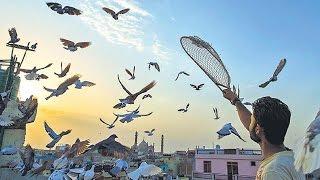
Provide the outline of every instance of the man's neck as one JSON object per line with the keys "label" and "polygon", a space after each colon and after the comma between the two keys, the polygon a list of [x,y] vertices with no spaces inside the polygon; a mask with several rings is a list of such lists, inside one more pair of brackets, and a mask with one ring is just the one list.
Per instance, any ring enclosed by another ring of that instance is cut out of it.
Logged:
{"label": "man's neck", "polygon": [[262,142],[258,145],[260,145],[262,152],[263,159],[265,159],[271,156],[276,153],[283,151],[286,151],[286,147],[282,144],[283,145],[275,145],[271,144],[268,142]]}

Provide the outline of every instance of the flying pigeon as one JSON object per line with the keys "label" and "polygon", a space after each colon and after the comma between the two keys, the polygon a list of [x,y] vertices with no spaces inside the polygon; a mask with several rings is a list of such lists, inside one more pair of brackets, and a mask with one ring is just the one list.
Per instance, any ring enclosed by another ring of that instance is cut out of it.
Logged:
{"label": "flying pigeon", "polygon": [[187,112],[190,104],[188,103],[185,108],[178,109],[179,112],[183,112],[183,113]]}
{"label": "flying pigeon", "polygon": [[96,150],[103,149],[111,155],[120,154],[126,155],[130,153],[130,148],[127,147],[116,141],[114,140],[119,137],[116,136],[118,135],[113,134],[106,139],[99,142],[91,147],[87,152],[92,152]]}
{"label": "flying pigeon", "polygon": [[148,98],[152,98],[152,95],[150,94],[146,94],[141,98],[143,99]]}
{"label": "flying pigeon", "polygon": [[18,153],[19,149],[17,147],[10,145],[8,146],[7,146],[1,149],[0,154],[3,155],[13,155]]}
{"label": "flying pigeon", "polygon": [[154,135],[153,131],[154,133],[155,129],[150,130],[152,131],[143,131],[149,136],[153,136]]}
{"label": "flying pigeon", "polygon": [[142,117],[144,116],[148,116],[152,114],[154,112],[151,112],[147,114],[139,114],[139,111],[140,105],[136,110],[132,111],[127,111],[130,113],[119,115],[121,114],[115,114],[114,112],[114,115],[118,117],[122,117],[122,119],[120,119],[120,122],[124,123],[125,122],[129,123],[130,122],[134,120],[136,118]]}
{"label": "flying pigeon", "polygon": [[83,48],[85,48],[89,46],[90,44],[91,46],[91,42],[80,42],[76,43],[72,41],[66,39],[60,38],[60,40],[63,44],[63,45],[67,47],[63,47],[63,48],[72,52],[77,51],[78,49],[78,47]]}
{"label": "flying pigeon", "polygon": [[80,79],[78,80],[73,84],[75,84],[75,88],[78,89],[82,89],[82,87],[90,87],[96,85],[95,83],[88,81],[80,81]]}
{"label": "flying pigeon", "polygon": [[313,121],[312,121],[304,134],[303,138],[299,141],[294,151],[294,155],[295,161],[294,163],[295,167],[298,171],[302,171],[304,174],[308,174],[320,168],[320,155],[319,157],[320,151],[320,109]]}
{"label": "flying pigeon", "polygon": [[139,167],[139,168],[134,171],[130,172],[128,175],[129,178],[133,180],[137,180],[141,177],[147,177],[156,175],[161,173],[162,171],[162,169],[152,164],[147,164],[146,162],[142,162]]}
{"label": "flying pigeon", "polygon": [[26,79],[29,80],[35,80],[46,79],[49,77],[44,74],[37,74],[38,71],[45,69],[53,65],[52,64],[52,63],[49,64],[44,67],[40,68],[33,67],[32,69],[20,69],[19,71],[26,73],[28,73],[25,76]]}
{"label": "flying pigeon", "polygon": [[19,153],[24,165],[23,164],[22,176],[25,176],[29,170],[30,171],[32,169],[34,162],[34,151],[30,145],[28,145],[30,144],[26,145],[24,152],[19,151]]}
{"label": "flying pigeon", "polygon": [[160,72],[160,67],[158,63],[156,62],[149,62],[148,65],[148,69],[150,70],[152,65],[153,66],[154,66],[157,71]]}
{"label": "flying pigeon", "polygon": [[114,177],[117,177],[121,171],[125,171],[126,173],[127,169],[128,171],[129,165],[126,161],[122,159],[119,159],[115,161],[115,165],[113,167],[110,171],[107,172]]}
{"label": "flying pigeon", "polygon": [[68,72],[69,72],[71,65],[71,63],[69,63],[63,70],[62,65],[62,61],[61,63],[61,67],[60,65],[61,69],[61,73],[59,74],[54,72],[54,74],[58,76],[60,78],[65,77]]}
{"label": "flying pigeon", "polygon": [[62,83],[59,85],[57,89],[51,89],[44,87],[45,90],[49,92],[51,92],[50,96],[46,97],[45,99],[47,100],[54,96],[58,97],[58,96],[63,94],[64,93],[68,90],[68,86],[69,86],[75,83],[81,76],[78,74],[77,74],[66,80]]}
{"label": "flying pigeon", "polygon": [[264,88],[271,82],[273,82],[277,81],[277,77],[284,67],[286,63],[286,59],[281,59],[281,60],[278,65],[275,71],[272,76],[267,82],[263,83],[260,85],[259,86],[259,87]]}
{"label": "flying pigeon", "polygon": [[237,136],[243,141],[246,142],[238,133],[235,128],[230,124],[232,123],[229,123],[225,124],[218,132],[217,130],[218,138],[219,139],[223,138],[223,137],[231,134],[232,133]]}
{"label": "flying pigeon", "polygon": [[82,11],[73,7],[69,6],[62,7],[62,5],[58,3],[50,2],[48,2],[46,3],[48,7],[52,9],[52,10],[57,12],[59,14],[64,14],[75,15],[79,15],[83,12]]}
{"label": "flying pigeon", "polygon": [[218,114],[218,112],[217,108],[213,108],[213,111],[215,116],[214,120],[215,118],[216,120],[220,118]]}
{"label": "flying pigeon", "polygon": [[100,118],[100,121],[108,126],[108,129],[111,129],[116,126],[114,125],[117,120],[118,120],[118,115],[116,118],[112,123],[113,124],[109,124],[104,121]]}
{"label": "flying pigeon", "polygon": [[14,44],[20,41],[20,37],[19,39],[15,28],[12,28],[8,30],[9,32],[10,37],[10,41],[7,43],[11,43]]}
{"label": "flying pigeon", "polygon": [[36,43],[32,45],[31,46],[30,48],[34,50],[37,48],[37,44],[39,43]]}
{"label": "flying pigeon", "polygon": [[190,76],[190,74],[185,72],[186,71],[183,71],[179,72],[175,80],[176,82],[182,73],[183,74],[187,76]]}
{"label": "flying pigeon", "polygon": [[194,88],[196,90],[201,90],[201,89],[204,85],[205,84],[196,85],[190,84],[190,86]]}
{"label": "flying pigeon", "polygon": [[59,142],[62,137],[70,133],[71,131],[72,130],[63,131],[59,134],[58,134],[51,129],[45,121],[44,124],[45,129],[48,134],[52,139],[52,141],[48,144],[45,146],[48,148],[53,148],[57,142]]}
{"label": "flying pigeon", "polygon": [[102,9],[109,14],[116,20],[118,20],[118,16],[121,14],[123,14],[127,13],[130,9],[128,8],[121,10],[118,12],[117,13],[111,9],[107,8],[108,7],[103,7]]}
{"label": "flying pigeon", "polygon": [[134,80],[135,78],[135,65],[132,72],[131,72],[127,69],[124,70],[130,75],[130,79],[128,80]]}
{"label": "flying pigeon", "polygon": [[127,97],[123,99],[119,99],[120,103],[116,104],[113,108],[120,109],[124,107],[128,104],[134,104],[134,102],[139,95],[145,93],[155,86],[156,82],[154,81],[153,81],[146,86],[138,92],[133,94],[124,86],[120,80],[119,75],[118,76],[118,80],[122,88],[126,91],[129,96],[127,96]]}

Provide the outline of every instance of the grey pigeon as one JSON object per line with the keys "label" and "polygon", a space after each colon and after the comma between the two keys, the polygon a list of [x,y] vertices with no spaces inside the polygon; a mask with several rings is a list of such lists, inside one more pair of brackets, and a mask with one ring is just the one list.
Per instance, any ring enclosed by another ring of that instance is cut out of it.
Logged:
{"label": "grey pigeon", "polygon": [[100,118],[100,121],[108,126],[108,129],[111,129],[116,126],[114,125],[117,120],[118,120],[118,115],[115,120],[110,124],[107,123]]}
{"label": "grey pigeon", "polygon": [[129,165],[126,161],[122,159],[119,159],[115,161],[115,165],[113,167],[110,171],[107,172],[114,177],[117,177],[118,176],[120,172],[125,171],[126,173],[127,169],[128,171]]}
{"label": "grey pigeon", "polygon": [[71,65],[71,63],[70,63],[63,69],[62,65],[63,67],[62,63],[62,61],[60,67],[61,72],[59,73],[55,73],[54,71],[54,74],[58,76],[60,78],[65,77],[68,72],[69,72]]}
{"label": "grey pigeon", "polygon": [[152,95],[150,94],[146,94],[141,98],[143,99],[148,98],[152,98]]}
{"label": "grey pigeon", "polygon": [[111,9],[106,7],[103,7],[102,9],[113,17],[113,19],[118,20],[118,16],[121,14],[123,14],[127,13],[130,9],[128,8],[121,10],[118,12],[117,13]]}
{"label": "grey pigeon", "polygon": [[51,9],[59,14],[64,14],[75,15],[79,15],[83,12],[82,11],[73,7],[69,6],[62,7],[62,5],[58,3],[52,2],[48,2],[46,3],[49,8],[51,8]]}
{"label": "grey pigeon", "polygon": [[37,48],[37,44],[39,43],[36,43],[32,45],[31,46],[30,48],[34,50]]}
{"label": "grey pigeon", "polygon": [[132,72],[131,72],[127,69],[124,70],[130,75],[130,79],[128,80],[134,80],[135,78],[135,65]]}
{"label": "grey pigeon", "polygon": [[175,80],[176,82],[180,76],[180,75],[184,74],[182,75],[190,76],[190,74],[185,72],[186,71],[183,71],[179,72]]}
{"label": "grey pigeon", "polygon": [[89,46],[90,44],[91,46],[91,42],[80,42],[76,43],[72,41],[62,38],[60,38],[60,40],[63,44],[66,47],[63,47],[63,48],[72,52],[74,52],[78,50],[78,47],[83,48],[85,48]]}
{"label": "grey pigeon", "polygon": [[30,144],[26,145],[24,152],[19,151],[19,153],[24,165],[23,166],[22,172],[22,176],[25,176],[29,170],[30,171],[32,169],[34,162],[34,158],[35,154],[34,151],[30,145],[28,145]]}
{"label": "grey pigeon", "polygon": [[213,108],[213,111],[215,116],[214,120],[215,118],[216,120],[221,118],[219,117],[217,108]]}
{"label": "grey pigeon", "polygon": [[149,136],[153,136],[154,134],[155,129],[153,129],[149,131],[143,131]]}
{"label": "grey pigeon", "polygon": [[264,88],[271,82],[273,82],[277,81],[277,77],[284,67],[286,63],[286,59],[281,59],[281,60],[278,65],[275,71],[270,79],[264,83],[260,84],[259,87]]}
{"label": "grey pigeon", "polygon": [[14,44],[20,41],[20,37],[19,39],[15,28],[12,28],[8,30],[10,37],[10,41],[7,43],[11,43]]}
{"label": "grey pigeon", "polygon": [[188,103],[185,108],[178,109],[179,112],[183,112],[184,113],[188,111],[190,104]]}
{"label": "grey pigeon", "polygon": [[119,99],[120,103],[116,104],[113,108],[120,109],[124,107],[128,104],[134,104],[135,101],[138,96],[144,93],[145,93],[155,86],[156,82],[154,81],[153,81],[139,91],[133,94],[124,86],[120,80],[119,75],[118,76],[118,80],[120,84],[123,89],[128,95],[127,97],[123,99]]}
{"label": "grey pigeon", "polygon": [[62,137],[70,133],[71,131],[72,130],[63,131],[59,134],[58,134],[51,129],[46,122],[44,122],[44,126],[46,131],[51,138],[52,138],[52,141],[48,144],[45,146],[48,148],[52,148],[56,145],[55,144],[59,142]]}
{"label": "grey pigeon", "polygon": [[154,112],[147,113],[149,114],[139,114],[140,110],[139,112],[140,105],[136,110],[131,111],[127,111],[130,113],[119,115],[121,114],[116,114],[114,113],[115,116],[120,117],[121,117],[120,122],[124,123],[126,122],[128,123],[132,121],[136,118],[142,117],[144,116],[148,116],[152,114]]}
{"label": "grey pigeon", "polygon": [[236,130],[231,124],[232,123],[229,123],[225,124],[218,132],[217,130],[218,138],[219,139],[223,138],[223,137],[231,134],[232,133],[238,137],[240,139],[245,142],[246,142],[239,134]]}
{"label": "grey pigeon", "polygon": [[201,90],[201,88],[205,85],[203,84],[197,85],[191,84],[189,85],[194,88],[196,90]]}
{"label": "grey pigeon", "polygon": [[75,83],[75,88],[78,89],[82,89],[84,87],[91,87],[97,84],[94,83],[89,81],[83,81],[77,80]]}
{"label": "grey pigeon", "polygon": [[151,66],[155,67],[155,68],[159,73],[160,71],[160,67],[158,63],[156,62],[149,62],[148,64],[148,68],[150,71],[151,67]]}

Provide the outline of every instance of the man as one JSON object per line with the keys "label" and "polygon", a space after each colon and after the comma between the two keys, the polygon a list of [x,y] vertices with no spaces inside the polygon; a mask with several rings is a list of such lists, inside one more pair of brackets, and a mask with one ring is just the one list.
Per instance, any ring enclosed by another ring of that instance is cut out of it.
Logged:
{"label": "man", "polygon": [[231,104],[235,105],[240,119],[242,123],[249,132],[251,139],[260,145],[262,152],[263,159],[257,172],[256,180],[298,180],[305,179],[305,176],[301,173],[295,170],[294,163],[294,155],[292,151],[284,146],[283,142],[290,122],[291,113],[287,105],[275,98],[267,97],[263,97],[257,100],[252,104],[253,114],[241,103],[236,94],[229,89],[226,89],[222,95],[231,102]]}

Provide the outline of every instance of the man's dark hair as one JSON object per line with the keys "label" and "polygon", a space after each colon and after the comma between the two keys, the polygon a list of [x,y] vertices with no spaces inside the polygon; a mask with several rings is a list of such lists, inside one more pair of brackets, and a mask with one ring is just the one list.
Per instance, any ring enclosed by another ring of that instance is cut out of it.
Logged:
{"label": "man's dark hair", "polygon": [[259,125],[264,129],[264,133],[266,138],[270,143],[275,145],[279,145],[283,144],[284,138],[288,128],[290,121],[291,114],[289,109],[287,105],[278,99],[267,96],[268,97],[263,97],[258,99],[254,102],[252,106],[253,108],[253,115]]}

